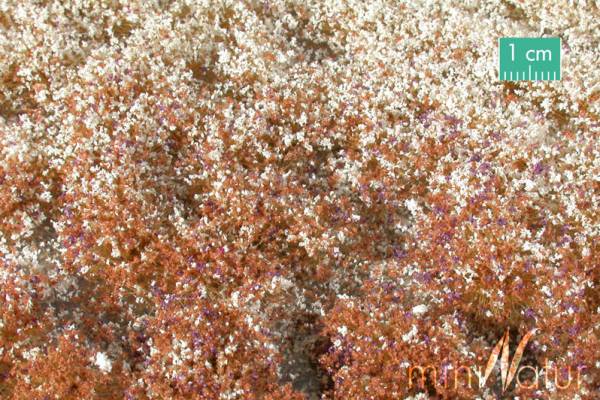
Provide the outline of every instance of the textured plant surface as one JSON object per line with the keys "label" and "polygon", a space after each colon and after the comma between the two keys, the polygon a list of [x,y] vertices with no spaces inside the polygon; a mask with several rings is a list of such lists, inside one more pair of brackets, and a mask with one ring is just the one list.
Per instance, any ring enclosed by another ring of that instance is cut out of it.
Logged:
{"label": "textured plant surface", "polygon": [[[251,1],[84,1],[0,0],[0,399],[513,399],[598,399],[600,395],[600,72],[600,9],[596,1]],[[509,331],[511,357],[521,337],[536,328],[523,353],[522,364],[587,367],[578,384],[562,389],[551,383],[532,390],[513,384],[504,393],[498,366],[484,388],[446,385],[429,369],[412,382],[406,373],[411,366],[484,366],[496,343]],[[562,80],[558,82],[499,82],[497,78],[497,37],[542,35],[562,37]]]}

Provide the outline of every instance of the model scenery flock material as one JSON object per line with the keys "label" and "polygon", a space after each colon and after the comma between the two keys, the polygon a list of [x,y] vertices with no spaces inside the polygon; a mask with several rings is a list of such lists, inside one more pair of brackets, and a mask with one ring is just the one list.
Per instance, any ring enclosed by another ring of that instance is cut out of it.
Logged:
{"label": "model scenery flock material", "polygon": [[[198,0],[156,1],[120,0],[1,0],[0,5],[0,399],[234,400],[367,399],[598,399],[600,395],[600,141],[599,7],[596,1]],[[514,56],[502,68],[520,74],[517,81],[501,76],[501,38],[558,38],[560,61],[557,80],[535,81],[535,71],[554,71],[545,47],[513,41]],[[533,80],[520,79],[531,67]]]}

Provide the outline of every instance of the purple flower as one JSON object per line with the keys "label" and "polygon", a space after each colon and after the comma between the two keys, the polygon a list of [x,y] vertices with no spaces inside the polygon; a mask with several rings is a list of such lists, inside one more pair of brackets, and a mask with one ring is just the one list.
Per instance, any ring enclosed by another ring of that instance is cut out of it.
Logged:
{"label": "purple flower", "polygon": [[489,171],[491,168],[491,164],[488,162],[483,162],[479,168],[479,170],[483,173],[489,172]]}
{"label": "purple flower", "polygon": [[545,169],[545,168],[542,162],[537,162],[539,163],[536,163],[533,169],[533,171],[534,175],[538,175],[542,173]]}
{"label": "purple flower", "polygon": [[396,246],[393,250],[393,253],[394,257],[400,260],[405,258],[407,257],[407,253],[405,250],[399,249]]}
{"label": "purple flower", "polygon": [[471,157],[469,161],[472,161],[477,162],[481,161],[481,155],[477,153],[475,154]]}

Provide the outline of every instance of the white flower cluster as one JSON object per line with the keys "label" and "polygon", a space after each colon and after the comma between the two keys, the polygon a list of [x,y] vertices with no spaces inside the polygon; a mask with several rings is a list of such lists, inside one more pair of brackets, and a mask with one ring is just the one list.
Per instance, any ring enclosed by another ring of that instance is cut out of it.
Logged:
{"label": "white flower cluster", "polygon": [[[568,321],[582,338],[597,335],[598,239],[600,235],[600,96],[598,5],[593,1],[491,1],[299,0],[57,1],[8,0],[0,2],[0,295],[0,355],[10,354],[10,371],[34,370],[65,331],[77,330],[93,369],[106,377],[123,373],[119,384],[142,397],[252,398],[283,389],[272,382],[291,380],[313,394],[319,391],[318,372],[298,373],[298,365],[315,365],[325,351],[316,344],[324,324],[330,327],[331,343],[344,362],[364,351],[351,340],[371,340],[344,312],[361,312],[374,327],[403,312],[434,327],[437,313],[453,323],[471,318],[509,325],[508,317],[528,315],[553,339],[561,337],[559,326]],[[498,82],[497,37],[526,36],[560,36],[564,45],[561,82]],[[407,322],[397,340],[414,345],[426,343],[424,324]],[[329,367],[335,399],[354,392],[334,377],[352,373],[350,365]],[[63,391],[33,387],[30,377],[11,372],[16,388],[60,398]],[[211,330],[235,325],[239,331],[214,339]],[[253,369],[267,382],[253,392]],[[191,364],[206,369],[201,381],[189,370]],[[452,313],[440,309],[459,300],[465,303]],[[537,313],[515,304],[526,296]],[[392,342],[381,332],[375,335],[389,351]],[[389,300],[383,305],[373,300],[374,293]],[[454,326],[443,331],[448,338],[460,329]],[[299,352],[309,335],[312,348]],[[289,392],[278,392],[272,398],[291,398]],[[110,355],[98,350],[112,345]]]}

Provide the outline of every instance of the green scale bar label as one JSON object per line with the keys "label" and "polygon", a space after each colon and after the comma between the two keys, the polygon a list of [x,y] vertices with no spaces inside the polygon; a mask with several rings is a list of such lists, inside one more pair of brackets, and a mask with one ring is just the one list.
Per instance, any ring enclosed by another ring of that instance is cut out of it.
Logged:
{"label": "green scale bar label", "polygon": [[499,78],[501,81],[540,80],[561,80],[561,39],[557,37],[547,38],[518,38],[508,37],[499,39]]}

